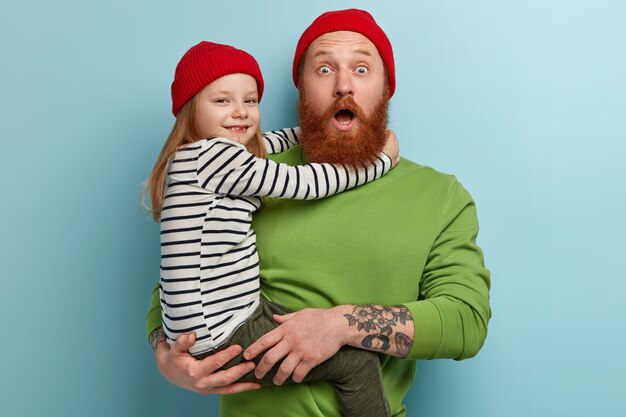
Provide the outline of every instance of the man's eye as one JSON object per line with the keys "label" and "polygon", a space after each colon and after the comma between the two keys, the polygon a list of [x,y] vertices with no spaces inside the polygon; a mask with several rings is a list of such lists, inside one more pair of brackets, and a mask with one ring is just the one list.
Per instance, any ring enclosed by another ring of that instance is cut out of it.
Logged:
{"label": "man's eye", "polygon": [[331,72],[331,69],[327,66],[321,66],[318,71],[323,74],[327,74]]}
{"label": "man's eye", "polygon": [[366,74],[368,72],[368,68],[364,66],[360,66],[356,68],[356,72],[359,74]]}

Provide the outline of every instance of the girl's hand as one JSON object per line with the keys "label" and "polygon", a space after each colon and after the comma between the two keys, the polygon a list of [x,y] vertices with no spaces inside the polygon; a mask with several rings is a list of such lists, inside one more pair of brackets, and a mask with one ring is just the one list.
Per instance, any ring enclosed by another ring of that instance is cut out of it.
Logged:
{"label": "girl's hand", "polygon": [[231,394],[260,388],[260,384],[248,382],[235,382],[240,378],[255,368],[255,364],[251,362],[244,362],[225,370],[219,370],[222,366],[235,357],[242,351],[241,347],[235,345],[201,360],[197,359],[187,351],[193,344],[195,340],[195,334],[187,334],[179,337],[171,348],[166,341],[159,342],[156,352],[156,361],[160,372],[169,382],[182,388],[202,394]]}
{"label": "girl's hand", "polygon": [[392,161],[392,166],[395,167],[400,160],[399,155],[398,141],[394,133],[391,129],[387,129],[387,139],[382,151],[389,156]]}

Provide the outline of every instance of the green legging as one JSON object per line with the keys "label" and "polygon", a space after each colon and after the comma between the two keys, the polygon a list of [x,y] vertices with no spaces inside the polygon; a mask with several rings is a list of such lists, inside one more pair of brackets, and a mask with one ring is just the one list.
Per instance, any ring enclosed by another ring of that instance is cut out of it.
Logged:
{"label": "green legging", "polygon": [[[390,412],[383,386],[379,360],[377,354],[371,352],[350,347],[343,347],[334,356],[311,370],[303,382],[307,382],[324,380],[333,383],[339,395],[343,408],[344,417],[390,417]],[[235,331],[228,341],[215,350],[197,356],[202,358],[236,344],[241,346],[244,350],[264,334],[277,327],[271,316],[275,314],[286,314],[292,311],[282,306],[270,302],[261,297],[259,307],[249,319]],[[272,380],[278,369],[278,363],[261,379],[257,379],[252,371],[238,380],[244,382],[257,382],[263,385],[274,385]],[[224,365],[223,369],[229,368],[242,362],[244,356],[240,355]],[[262,354],[253,360],[258,364]],[[294,383],[290,377],[287,383]]]}

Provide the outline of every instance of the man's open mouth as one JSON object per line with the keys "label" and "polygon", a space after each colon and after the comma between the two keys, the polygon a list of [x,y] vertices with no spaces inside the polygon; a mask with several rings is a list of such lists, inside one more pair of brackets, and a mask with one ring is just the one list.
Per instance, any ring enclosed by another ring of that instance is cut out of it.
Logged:
{"label": "man's open mouth", "polygon": [[333,123],[336,128],[340,130],[350,130],[352,127],[355,120],[355,116],[353,112],[347,109],[340,109],[333,117]]}

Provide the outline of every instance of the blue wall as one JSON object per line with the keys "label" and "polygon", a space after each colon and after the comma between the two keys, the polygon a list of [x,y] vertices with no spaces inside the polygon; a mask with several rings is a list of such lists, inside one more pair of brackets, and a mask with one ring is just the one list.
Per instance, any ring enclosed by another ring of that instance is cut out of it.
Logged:
{"label": "blue wall", "polygon": [[440,361],[422,363],[407,402],[411,416],[626,416],[624,397],[626,368],[624,241],[626,129],[626,5],[619,1],[365,1],[269,2],[129,1],[86,2],[63,0],[52,2],[23,0],[4,3],[0,15],[1,150],[0,155],[0,280],[1,284],[0,413],[7,416],[130,416],[215,415],[216,401],[172,387],[158,375],[143,331],[149,295],[158,271],[158,230],[138,208],[141,187],[171,126],[169,87],[177,60],[187,48],[202,39],[234,44],[257,56],[266,77],[266,93],[262,105],[264,129],[293,125],[296,93],[290,78],[291,57],[299,34],[322,11],[355,6],[369,9],[387,32],[395,48],[398,89],[392,102],[391,125],[399,136],[403,156],[457,176],[476,198],[482,230],[479,239],[493,274],[493,314],[488,341],[477,358],[464,362]]}

